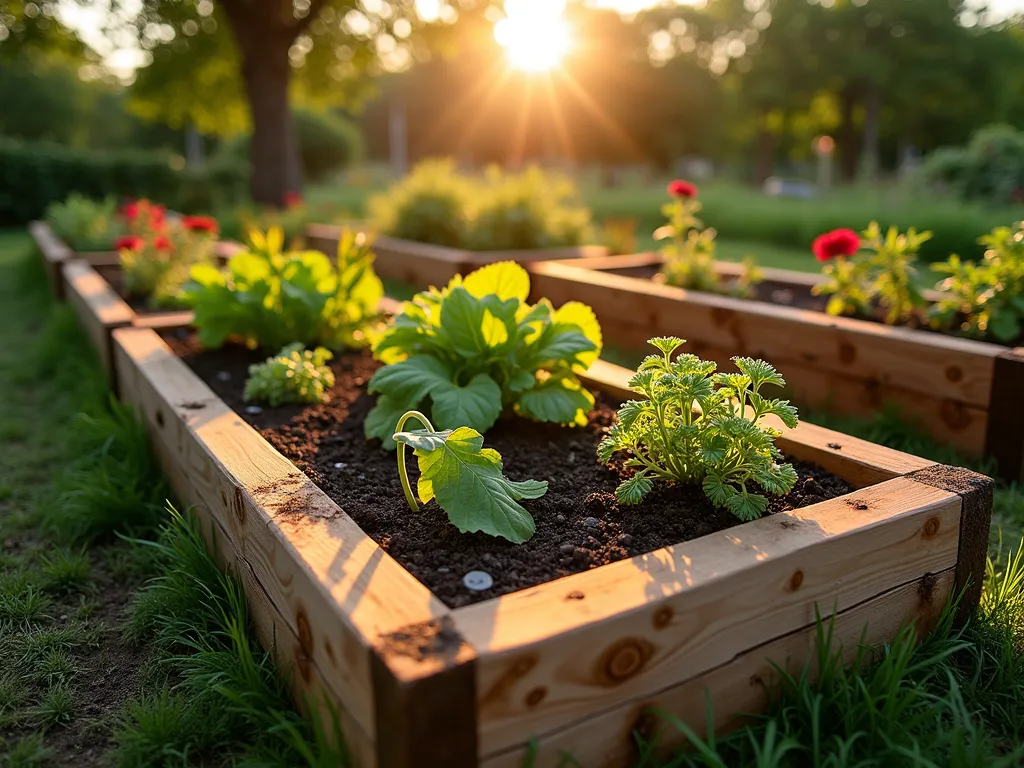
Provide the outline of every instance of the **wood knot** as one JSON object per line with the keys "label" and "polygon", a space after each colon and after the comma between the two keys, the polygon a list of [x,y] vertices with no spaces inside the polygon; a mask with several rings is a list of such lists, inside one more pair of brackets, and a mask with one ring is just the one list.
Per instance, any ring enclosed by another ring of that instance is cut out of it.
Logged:
{"label": "wood knot", "polygon": [[244,501],[244,496],[241,488],[236,486],[234,490],[234,514],[239,523],[244,525],[246,518],[246,511]]}
{"label": "wood knot", "polygon": [[801,569],[797,569],[790,578],[786,589],[791,592],[798,590],[802,585],[804,578],[804,574]]}
{"label": "wood knot", "polygon": [[668,606],[664,606],[656,611],[653,617],[653,624],[656,630],[661,630],[669,626],[675,613],[672,608]]}
{"label": "wood knot", "polygon": [[925,538],[932,538],[939,532],[940,526],[940,520],[936,517],[931,517],[924,523],[922,537]]}
{"label": "wood knot", "polygon": [[946,378],[951,382],[958,382],[962,380],[963,376],[963,371],[959,366],[951,365],[945,371]]}
{"label": "wood knot", "polygon": [[296,626],[299,644],[303,651],[307,656],[312,655],[313,647],[313,640],[312,633],[308,618],[304,609],[300,607],[297,612],[296,617]]}
{"label": "wood knot", "polygon": [[938,581],[938,576],[933,573],[926,573],[922,578],[918,586],[918,594],[919,600],[922,605],[929,605],[931,604]]}
{"label": "wood knot", "polygon": [[847,365],[854,363],[857,357],[857,350],[851,343],[844,341],[839,344],[838,354],[840,362]]}
{"label": "wood knot", "polygon": [[532,708],[540,704],[545,699],[547,692],[547,688],[540,686],[530,690],[525,699],[526,706]]}
{"label": "wood knot", "polygon": [[971,415],[963,403],[944,398],[940,406],[940,416],[943,422],[951,429],[955,431],[961,431],[970,426],[973,420]]}
{"label": "wood knot", "polygon": [[623,682],[633,677],[642,670],[652,655],[654,648],[648,641],[640,638],[626,638],[610,646],[604,653],[598,663],[597,677],[607,683],[616,684]]}
{"label": "wood knot", "polygon": [[566,600],[583,600],[585,597],[584,593],[580,591],[572,591],[566,595]]}
{"label": "wood knot", "polygon": [[157,409],[155,415],[155,420],[157,424],[160,428],[163,428],[165,424],[165,421],[163,413],[161,409]]}
{"label": "wood knot", "polygon": [[749,682],[751,686],[764,687],[764,682],[760,675],[756,674],[751,676]]}
{"label": "wood knot", "polygon": [[648,705],[644,705],[641,711],[634,720],[633,726],[630,730],[630,737],[635,734],[643,741],[648,742],[652,740],[656,732],[657,722],[657,718]]}

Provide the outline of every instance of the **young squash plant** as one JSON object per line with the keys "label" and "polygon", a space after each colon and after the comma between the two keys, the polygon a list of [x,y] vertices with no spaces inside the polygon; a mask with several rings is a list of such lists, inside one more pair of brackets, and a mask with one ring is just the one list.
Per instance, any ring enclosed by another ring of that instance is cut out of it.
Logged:
{"label": "young squash plant", "polygon": [[[397,459],[400,477],[410,509],[416,512],[418,505],[409,480],[405,454],[405,445],[412,447],[417,458],[420,474],[417,485],[419,500],[425,504],[434,498],[460,532],[481,532],[506,539],[517,544],[525,542],[534,534],[536,527],[532,515],[517,502],[526,499],[537,499],[546,494],[548,487],[547,481],[528,480],[515,482],[503,477],[501,456],[496,450],[483,448],[483,439],[479,431],[463,426],[450,430],[437,431],[425,415],[417,411],[408,411],[399,419],[393,439],[399,446]],[[403,426],[415,417],[426,429],[403,432]]]}
{"label": "young squash plant", "polygon": [[444,290],[433,288],[416,296],[374,342],[374,355],[387,365],[376,372],[367,390],[380,396],[365,421],[365,433],[392,447],[396,423],[403,414],[429,399],[431,420],[443,430],[466,426],[483,433],[491,427],[505,408],[538,421],[583,425],[595,400],[576,377],[596,360],[602,347],[601,329],[590,307],[570,301],[557,310],[544,298],[534,306],[526,302],[530,287],[528,273],[514,261],[490,264],[463,278],[457,275]]}
{"label": "young squash plant", "polygon": [[763,421],[769,415],[777,416],[788,428],[797,426],[797,410],[785,400],[769,399],[760,391],[767,385],[784,387],[784,378],[769,364],[758,359],[733,357],[738,373],[716,373],[716,364],[690,354],[672,355],[685,341],[675,337],[660,337],[649,340],[662,354],[648,356],[630,380],[629,387],[647,398],[627,401],[619,410],[617,422],[598,446],[598,460],[609,465],[617,452],[629,455],[625,466],[636,471],[615,490],[620,504],[638,504],[652,489],[655,481],[700,483],[711,503],[727,509],[744,522],[755,519],[765,513],[769,500],[757,490],[780,496],[792,489],[798,476],[792,466],[781,462],[782,455],[773,441],[782,433]]}
{"label": "young squash plant", "polygon": [[383,286],[373,269],[374,256],[367,241],[360,235],[345,231],[340,239],[336,263],[318,251],[283,252],[283,233],[276,227],[264,235],[256,231],[250,233],[251,249],[233,257],[224,272],[208,264],[192,268],[190,283],[185,288],[185,298],[193,309],[200,340],[207,348],[219,348],[230,338],[239,339],[249,346],[277,349],[296,341],[306,347],[321,345],[336,350],[366,342],[366,328],[378,315]]}

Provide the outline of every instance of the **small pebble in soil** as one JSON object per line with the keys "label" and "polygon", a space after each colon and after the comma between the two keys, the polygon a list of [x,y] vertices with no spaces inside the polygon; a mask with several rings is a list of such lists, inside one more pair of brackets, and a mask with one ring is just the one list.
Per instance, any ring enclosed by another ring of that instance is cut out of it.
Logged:
{"label": "small pebble in soil", "polygon": [[344,469],[348,466],[345,462],[337,462],[334,464],[334,468],[339,470]]}
{"label": "small pebble in soil", "polygon": [[437,568],[437,572],[440,573],[445,574],[450,572],[451,571],[450,567],[442,566]]}
{"label": "small pebble in soil", "polygon": [[574,552],[575,548],[574,544],[569,543],[565,543],[560,546],[561,553],[570,555]]}
{"label": "small pebble in soil", "polygon": [[587,528],[597,528],[600,526],[600,522],[597,518],[591,517],[586,517],[582,522],[583,526]]}
{"label": "small pebble in soil", "polygon": [[560,514],[557,514],[555,520],[556,518],[556,522],[561,523],[565,523],[566,519],[564,515]]}
{"label": "small pebble in soil", "polygon": [[254,405],[250,405],[245,408],[247,414],[252,415],[258,415],[262,413],[263,409],[259,406]]}
{"label": "small pebble in soil", "polygon": [[463,578],[463,584],[469,589],[475,591],[481,591],[489,589],[493,586],[493,579],[490,574],[484,571],[475,570],[467,573]]}
{"label": "small pebble in soil", "polygon": [[216,377],[219,381],[226,382],[231,380],[231,374],[226,371],[219,371],[216,375]]}
{"label": "small pebble in soil", "polygon": [[623,534],[619,539],[619,543],[624,547],[628,547],[632,545],[633,541],[632,535],[628,534]]}

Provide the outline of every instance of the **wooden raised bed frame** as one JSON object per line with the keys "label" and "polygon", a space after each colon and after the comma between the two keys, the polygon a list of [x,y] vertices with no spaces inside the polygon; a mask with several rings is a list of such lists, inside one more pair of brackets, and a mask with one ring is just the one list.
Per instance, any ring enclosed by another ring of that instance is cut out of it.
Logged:
{"label": "wooden raised bed frame", "polygon": [[[557,305],[572,298],[591,305],[600,321],[606,344],[642,350],[648,337],[673,334],[688,339],[686,350],[728,366],[733,355],[747,355],[770,360],[785,377],[794,398],[799,403],[852,415],[870,415],[889,401],[938,440],[955,447],[970,457],[991,456],[1001,478],[1024,481],[1024,349],[848,318],[832,317],[820,312],[681,289],[636,276],[661,263],[656,254],[529,264],[533,296],[547,296]],[[790,281],[794,288],[806,290],[819,278],[783,270],[764,270],[772,283]],[[737,274],[738,265],[719,265],[723,275]]]}
{"label": "wooden raised bed frame", "polygon": [[[445,286],[454,274],[466,274],[486,264],[501,261],[528,263],[539,261],[606,257],[608,252],[607,247],[594,245],[562,248],[506,251],[473,251],[433,245],[376,234],[373,238],[373,250],[377,257],[375,268],[379,275],[416,286]],[[338,225],[311,224],[306,228],[306,246],[333,256],[336,252],[343,227]]]}
{"label": "wooden raised bed frame", "polygon": [[[556,766],[564,749],[585,765],[625,765],[632,756],[635,729],[672,747],[681,737],[647,712],[652,705],[676,714],[700,732],[704,727],[706,690],[715,703],[714,728],[735,727],[739,713],[761,709],[775,664],[800,669],[814,652],[816,611],[835,616],[835,638],[849,654],[862,642],[889,641],[907,621],[923,632],[930,628],[950,595],[964,588],[963,612],[978,603],[991,509],[991,481],[977,474],[938,465],[807,424],[786,432],[779,444],[789,455],[817,462],[858,488],[847,496],[738,526],[729,530],[460,609],[449,609],[376,544],[329,497],[216,396],[150,328],[114,329],[116,374],[121,398],[140,409],[158,455],[181,501],[195,506],[210,540],[244,583],[259,636],[288,671],[298,699],[323,712],[336,708],[355,763],[363,768],[427,766],[509,768],[520,765],[536,736],[535,766]],[[599,361],[589,374],[590,384],[621,396],[627,371]]]}

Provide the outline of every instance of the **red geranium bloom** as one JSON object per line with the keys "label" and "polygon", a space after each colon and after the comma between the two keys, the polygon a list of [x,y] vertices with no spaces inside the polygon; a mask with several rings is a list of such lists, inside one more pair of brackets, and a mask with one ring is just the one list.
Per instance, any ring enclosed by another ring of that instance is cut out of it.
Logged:
{"label": "red geranium bloom", "polygon": [[674,180],[667,186],[667,191],[670,196],[680,198],[693,198],[697,196],[698,190],[694,184],[684,180]]}
{"label": "red geranium bloom", "polygon": [[138,215],[140,207],[139,201],[132,200],[125,204],[122,209],[122,213],[126,220],[130,222],[134,222]]}
{"label": "red geranium bloom", "polygon": [[144,240],[140,237],[132,235],[127,235],[118,238],[115,243],[115,250],[121,251],[119,250],[140,251],[144,246]]}
{"label": "red geranium bloom", "polygon": [[857,233],[849,229],[838,229],[821,235],[815,239],[812,245],[812,250],[819,261],[828,261],[838,256],[852,256],[859,250],[861,243]]}
{"label": "red geranium bloom", "polygon": [[182,223],[185,228],[194,232],[205,232],[214,235],[218,232],[218,223],[214,218],[205,216],[187,216],[182,219]]}
{"label": "red geranium bloom", "polygon": [[284,194],[283,201],[285,206],[289,208],[294,208],[303,205],[303,198],[298,192],[292,191],[288,191]]}
{"label": "red geranium bloom", "polygon": [[161,235],[156,237],[153,244],[158,251],[169,251],[174,249],[169,239],[165,235]]}

